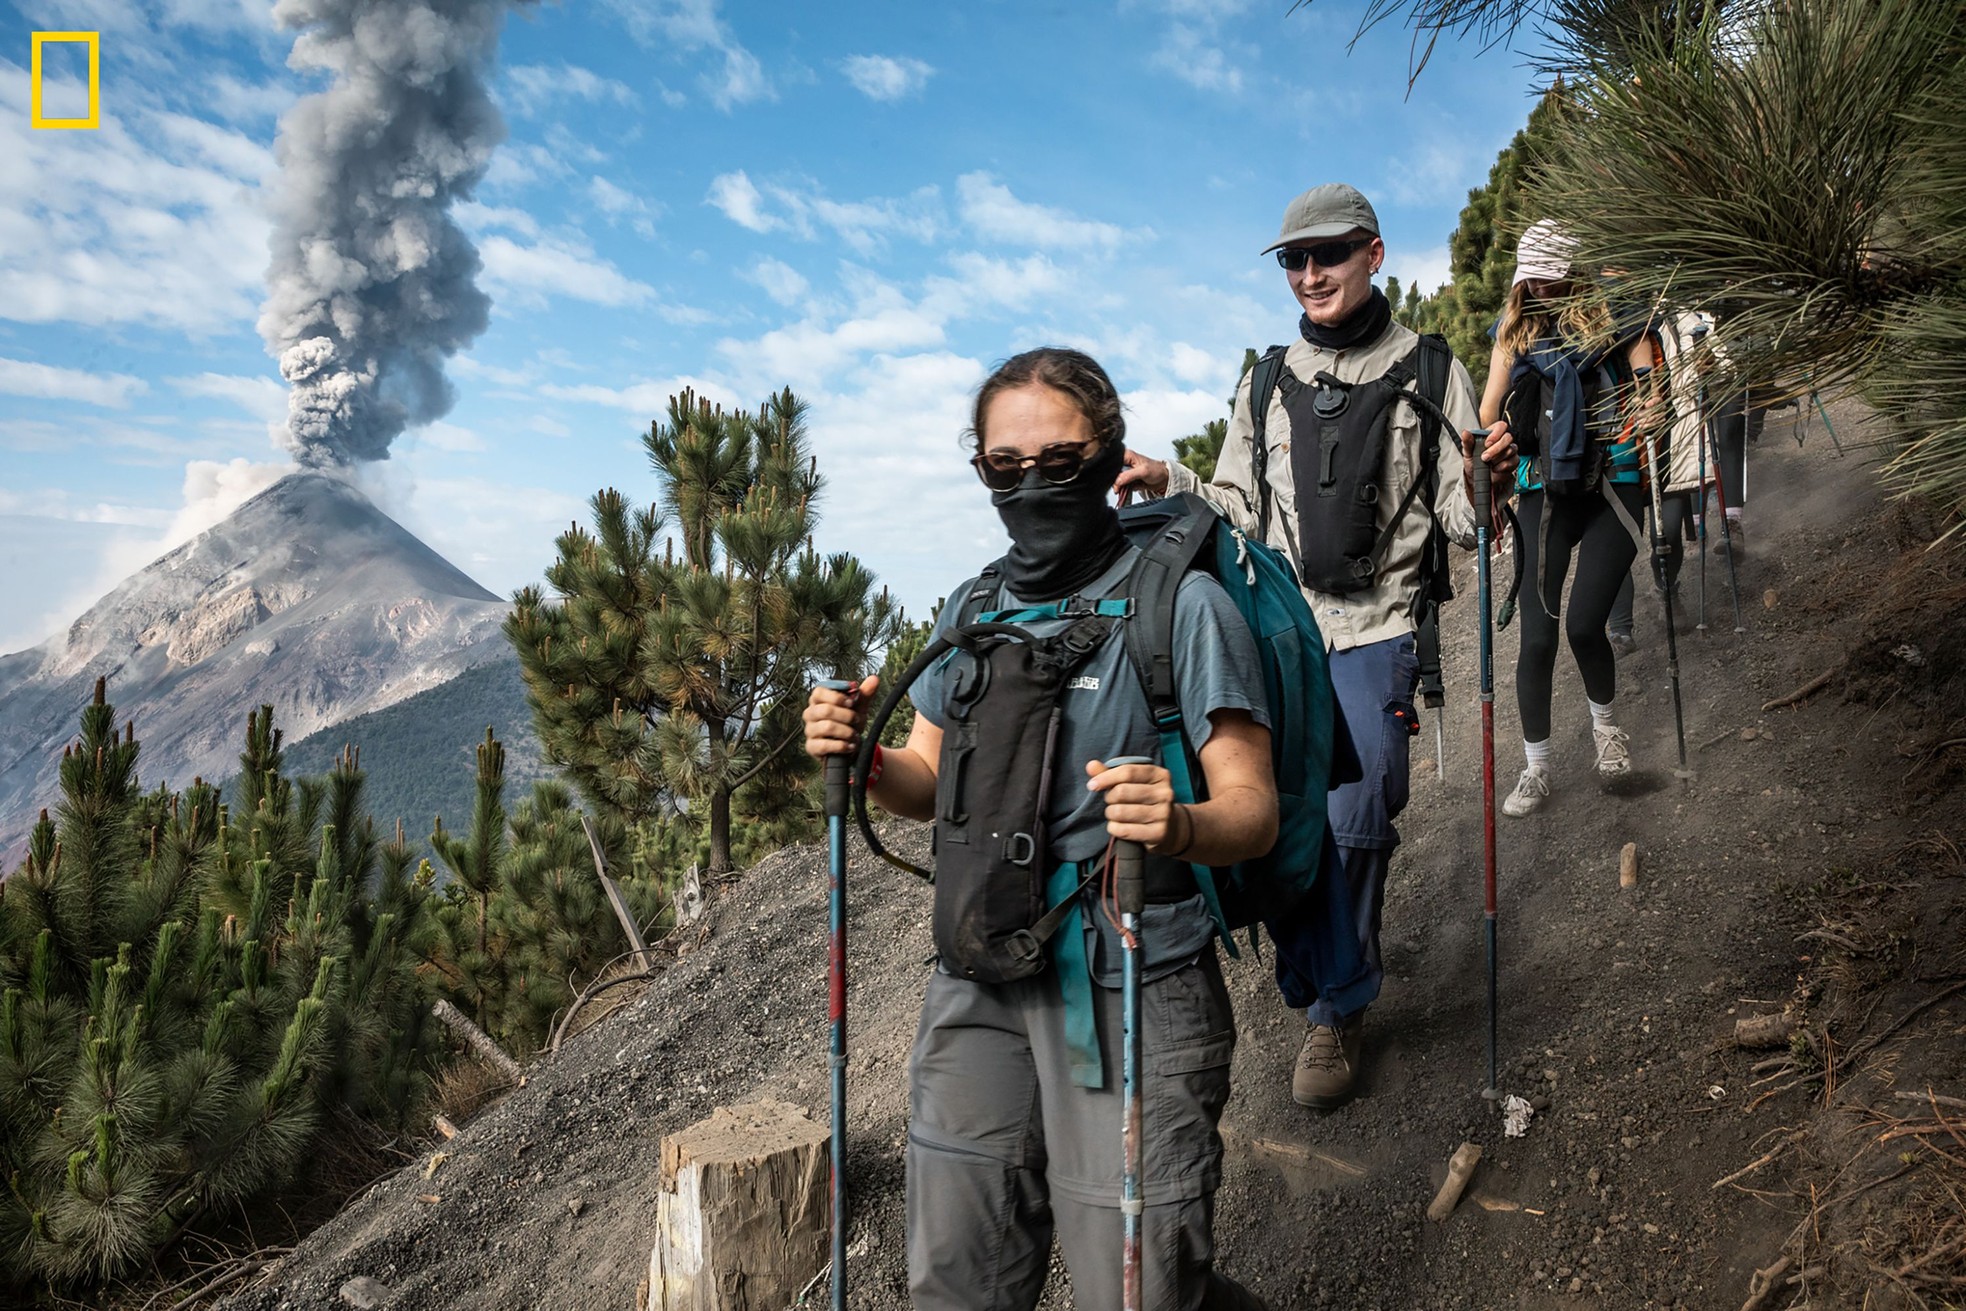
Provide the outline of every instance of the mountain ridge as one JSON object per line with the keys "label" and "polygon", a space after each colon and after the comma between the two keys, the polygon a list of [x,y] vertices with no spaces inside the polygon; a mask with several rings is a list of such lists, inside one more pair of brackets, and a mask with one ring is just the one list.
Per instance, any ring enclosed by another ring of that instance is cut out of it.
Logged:
{"label": "mountain ridge", "polygon": [[0,869],[12,867],[36,809],[55,801],[60,750],[73,735],[96,678],[107,678],[110,700],[136,720],[146,748],[139,766],[145,785],[186,786],[195,775],[218,779],[233,772],[248,710],[266,703],[290,742],[441,685],[468,669],[509,654],[500,629],[508,606],[338,477],[298,470],[243,503],[226,519],[130,575],[59,633],[35,648],[0,658]]}

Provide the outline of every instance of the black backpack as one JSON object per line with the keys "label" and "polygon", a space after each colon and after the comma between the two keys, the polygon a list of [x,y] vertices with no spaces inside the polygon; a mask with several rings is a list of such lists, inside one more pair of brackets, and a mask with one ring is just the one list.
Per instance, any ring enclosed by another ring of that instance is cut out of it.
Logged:
{"label": "black backpack", "polygon": [[[992,610],[1001,593],[1001,561],[986,568],[957,602],[956,622],[924,650],[890,687],[867,727],[855,778],[865,779],[872,751],[900,699],[923,671],[956,647],[970,651],[969,684],[949,690],[936,801],[936,869],[932,874],[886,851],[867,819],[864,784],[854,787],[854,808],[868,847],[887,861],[936,882],[935,941],[946,965],[959,975],[989,981],[1023,977],[1044,967],[1041,948],[1068,918],[1076,896],[1047,908],[1042,899],[1051,863],[1043,852],[1042,809],[1053,775],[1057,696],[1074,670],[1117,622],[1161,741],[1161,754],[1180,802],[1205,800],[1200,772],[1185,730],[1172,663],[1174,605],[1181,580],[1193,569],[1215,576],[1251,630],[1263,671],[1279,800],[1279,835],[1270,852],[1224,869],[1188,865],[1178,895],[1201,893],[1233,956],[1231,930],[1286,911],[1311,890],[1329,846],[1326,810],[1335,761],[1351,757],[1333,696],[1322,638],[1287,560],[1272,548],[1249,540],[1200,498],[1182,495],[1126,508],[1120,514],[1130,540],[1142,549],[1117,596],[1008,611]],[[1076,622],[1051,638],[1035,639],[1020,624],[1062,617]],[[1049,665],[1057,672],[1039,679],[1023,671]],[[1149,862],[1149,893],[1154,895],[1155,868],[1172,862]]]}
{"label": "black backpack", "polygon": [[1503,410],[1520,451],[1531,459],[1536,478],[1551,499],[1600,496],[1609,470],[1611,446],[1622,437],[1625,422],[1624,407],[1636,379],[1626,351],[1627,341],[1621,341],[1602,353],[1577,359],[1574,364],[1583,388],[1578,423],[1571,432],[1555,431],[1556,397],[1553,379],[1526,353],[1512,364]]}
{"label": "black backpack", "polygon": [[[1300,429],[1298,411],[1307,410],[1317,419],[1313,391],[1285,368],[1286,345],[1272,345],[1253,367],[1251,376],[1252,478],[1258,493],[1258,537],[1267,541],[1271,509],[1265,433],[1270,394],[1283,387],[1295,444],[1304,432],[1316,432],[1320,438],[1314,487],[1298,482],[1297,498],[1300,538],[1305,533],[1308,506],[1323,501],[1317,541],[1323,578],[1305,556],[1306,581],[1320,590],[1339,594],[1371,586],[1386,550],[1414,504],[1420,498],[1431,524],[1419,566],[1420,589],[1414,617],[1421,703],[1429,709],[1445,704],[1438,619],[1439,607],[1453,597],[1448,537],[1432,512],[1438,488],[1439,421],[1422,409],[1419,473],[1383,530],[1376,529],[1376,516],[1392,405],[1410,381],[1437,406],[1443,406],[1451,372],[1452,350],[1439,334],[1421,334],[1413,351],[1378,380],[1349,386],[1322,372],[1316,379],[1324,393],[1354,397],[1336,418],[1352,417],[1352,441],[1341,431],[1327,444],[1322,422]],[[1292,394],[1305,397],[1292,409]]]}

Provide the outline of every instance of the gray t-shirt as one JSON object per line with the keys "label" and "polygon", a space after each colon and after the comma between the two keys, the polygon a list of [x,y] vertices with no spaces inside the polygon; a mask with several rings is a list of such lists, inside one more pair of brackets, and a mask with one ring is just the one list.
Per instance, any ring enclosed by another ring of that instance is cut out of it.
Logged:
{"label": "gray t-shirt", "polygon": [[[1125,653],[1122,619],[1101,647],[1084,662],[1065,693],[1052,788],[1046,814],[1050,865],[1099,858],[1107,844],[1103,796],[1088,790],[1085,762],[1135,755],[1160,760],[1159,740],[1139,679]],[[1220,710],[1244,710],[1267,728],[1270,723],[1259,658],[1247,625],[1215,579],[1193,570],[1182,581],[1176,595],[1172,652],[1176,685],[1189,739],[1198,753],[1214,731],[1209,715]],[[1152,978],[1188,963],[1207,945],[1215,928],[1199,893],[1181,902],[1148,906],[1143,924],[1144,972]],[[1103,986],[1118,986],[1120,967],[1119,936],[1087,894],[1088,950],[1096,980]],[[943,699],[947,666],[970,656],[957,650],[922,673],[909,693],[916,712],[938,728],[946,727]],[[1122,589],[1139,551],[1130,548],[1112,567],[1079,593],[1083,599],[1101,599]],[[932,640],[953,625],[962,602],[975,585],[973,579],[954,591],[937,618]],[[1068,620],[1040,620],[1020,625],[1040,638],[1063,630]],[[1026,603],[1006,590],[985,610],[1015,610]]]}

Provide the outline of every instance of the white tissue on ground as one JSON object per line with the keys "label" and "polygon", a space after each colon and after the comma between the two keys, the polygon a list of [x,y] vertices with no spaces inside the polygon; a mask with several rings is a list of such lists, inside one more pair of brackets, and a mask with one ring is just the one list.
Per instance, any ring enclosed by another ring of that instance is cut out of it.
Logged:
{"label": "white tissue on ground", "polygon": [[1519,1096],[1511,1094],[1504,1099],[1502,1106],[1505,1136],[1512,1138],[1525,1136],[1530,1122],[1534,1114],[1534,1110],[1529,1101]]}

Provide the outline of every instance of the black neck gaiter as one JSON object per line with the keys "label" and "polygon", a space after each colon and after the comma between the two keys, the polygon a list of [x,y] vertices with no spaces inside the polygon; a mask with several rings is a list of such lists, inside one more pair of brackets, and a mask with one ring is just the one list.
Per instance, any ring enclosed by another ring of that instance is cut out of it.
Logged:
{"label": "black neck gaiter", "polygon": [[1336,325],[1324,326],[1313,323],[1307,315],[1300,316],[1300,332],[1309,343],[1324,349],[1336,351],[1375,341],[1390,325],[1392,317],[1390,305],[1382,290],[1374,286],[1369,301]]}
{"label": "black neck gaiter", "polygon": [[1127,546],[1109,491],[1124,466],[1124,445],[1113,441],[1083,467],[1079,476],[1067,484],[1047,484],[1035,468],[1026,471],[1023,481],[1013,490],[992,493],[991,499],[1012,541],[1004,561],[1004,583],[1020,601],[1035,603],[1066,598],[1109,568]]}

